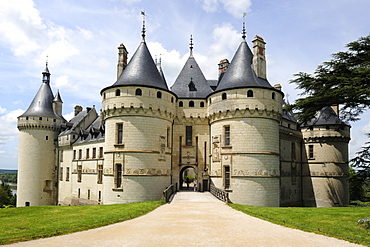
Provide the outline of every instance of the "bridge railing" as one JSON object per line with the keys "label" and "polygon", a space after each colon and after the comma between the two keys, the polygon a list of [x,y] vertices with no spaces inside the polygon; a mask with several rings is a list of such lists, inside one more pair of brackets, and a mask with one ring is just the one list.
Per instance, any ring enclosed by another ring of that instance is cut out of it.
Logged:
{"label": "bridge railing", "polygon": [[219,188],[218,188],[211,182],[210,186],[210,190],[211,194],[212,194],[220,200],[225,202],[227,203],[231,203],[231,201],[230,201],[228,192],[225,191]]}
{"label": "bridge railing", "polygon": [[168,186],[163,192],[162,200],[166,202],[166,203],[169,202],[172,195],[175,194],[176,190],[174,185],[172,184]]}

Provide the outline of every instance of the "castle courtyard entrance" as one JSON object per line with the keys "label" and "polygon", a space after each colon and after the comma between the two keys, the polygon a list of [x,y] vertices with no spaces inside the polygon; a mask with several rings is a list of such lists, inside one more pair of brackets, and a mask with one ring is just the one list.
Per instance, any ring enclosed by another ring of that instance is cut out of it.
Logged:
{"label": "castle courtyard entrance", "polygon": [[194,167],[190,165],[184,167],[180,170],[179,179],[179,190],[193,191],[197,191],[197,189],[195,187],[194,189],[195,185],[198,175],[197,177],[197,173],[195,167]]}

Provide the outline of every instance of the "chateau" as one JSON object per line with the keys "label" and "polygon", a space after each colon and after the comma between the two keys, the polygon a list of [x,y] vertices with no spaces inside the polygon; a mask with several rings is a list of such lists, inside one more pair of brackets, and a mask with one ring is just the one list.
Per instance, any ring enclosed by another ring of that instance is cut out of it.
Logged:
{"label": "chateau", "polygon": [[350,125],[339,121],[337,108],[329,106],[322,109],[309,124],[300,125],[292,113],[283,108],[286,104],[280,84],[272,86],[267,79],[266,70],[265,43],[261,37],[254,36],[252,51],[247,44],[244,27],[241,42],[230,63],[226,58],[218,64],[219,76],[217,80],[206,79],[193,54],[192,38],[190,44],[190,55],[172,86],[168,88],[160,61],[154,61],[148,49],[145,39],[145,28],[143,27],[142,40],[128,64],[127,51],[122,43],[118,48],[117,81],[104,87],[100,93],[102,104],[100,112],[94,106],[83,109],[80,105],[75,107],[75,116],[67,122],[62,115],[62,99],[60,93],[53,94],[50,83],[50,74],[47,64],[42,76],[42,83],[28,109],[18,118],[19,140],[18,191],[17,206],[108,204],[126,203],[161,199],[164,190],[172,184],[178,190],[182,190],[184,173],[191,168],[197,176],[199,192],[208,191],[211,185],[228,192],[231,202],[257,206],[302,206],[327,207],[348,205],[348,143],[350,139]]}

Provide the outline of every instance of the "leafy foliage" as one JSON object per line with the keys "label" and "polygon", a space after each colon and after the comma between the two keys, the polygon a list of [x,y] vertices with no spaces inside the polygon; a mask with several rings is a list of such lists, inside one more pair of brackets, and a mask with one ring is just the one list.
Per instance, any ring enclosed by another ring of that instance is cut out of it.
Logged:
{"label": "leafy foliage", "polygon": [[335,53],[330,61],[318,66],[313,75],[303,72],[296,73],[295,78],[290,82],[297,84],[297,88],[305,91],[301,94],[306,97],[297,99],[291,107],[295,109],[299,120],[304,123],[308,122],[315,116],[316,112],[329,105],[341,105],[340,116],[347,121],[354,121],[359,120],[359,116],[370,107],[370,35],[361,38],[346,45],[347,51]]}
{"label": "leafy foliage", "polygon": [[11,189],[9,185],[2,182],[0,186],[0,208],[4,207],[5,206],[10,205],[15,206],[16,204],[16,195],[13,195]]}
{"label": "leafy foliage", "polygon": [[8,183],[17,183],[17,173],[0,173],[0,180],[5,182]]}

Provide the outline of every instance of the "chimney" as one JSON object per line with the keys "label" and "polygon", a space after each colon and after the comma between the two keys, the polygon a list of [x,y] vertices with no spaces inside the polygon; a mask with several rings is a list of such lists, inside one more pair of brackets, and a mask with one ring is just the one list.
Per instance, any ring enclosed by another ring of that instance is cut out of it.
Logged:
{"label": "chimney", "polygon": [[223,61],[222,59],[218,65],[219,71],[218,77],[220,77],[221,74],[225,72],[226,72],[227,69],[230,63],[229,63],[228,59],[223,59]]}
{"label": "chimney", "polygon": [[77,114],[81,112],[83,108],[81,107],[83,106],[76,105],[74,109],[74,115],[76,116],[79,115]]}
{"label": "chimney", "polygon": [[261,37],[257,35],[254,37],[253,44],[253,68],[258,78],[267,79],[266,72],[266,66],[265,47],[265,43],[262,37]]}
{"label": "chimney", "polygon": [[117,79],[119,78],[127,64],[127,56],[128,52],[122,42],[118,48],[118,56],[117,73]]}
{"label": "chimney", "polygon": [[281,91],[282,87],[280,84],[275,84],[274,87],[276,89],[280,91]]}

